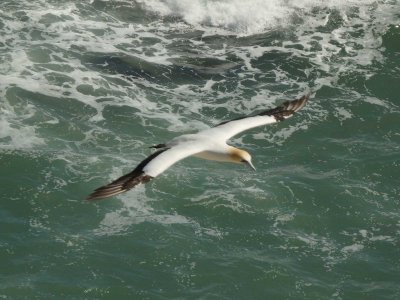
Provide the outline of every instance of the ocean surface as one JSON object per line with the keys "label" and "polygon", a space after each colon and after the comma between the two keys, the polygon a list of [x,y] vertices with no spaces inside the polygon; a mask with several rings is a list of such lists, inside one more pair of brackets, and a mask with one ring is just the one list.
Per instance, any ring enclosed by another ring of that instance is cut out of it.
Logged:
{"label": "ocean surface", "polygon": [[[400,299],[400,2],[392,0],[285,0],[136,0],[0,0],[0,299]],[[230,119],[268,109],[309,92],[313,93],[308,105],[291,119],[277,124],[252,129],[233,138],[231,144],[247,150],[252,154],[256,172],[242,166],[190,158],[178,163],[150,183],[113,198],[92,203],[83,200],[93,189],[129,172],[152,151],[149,146],[167,141],[179,135],[198,131]]]}

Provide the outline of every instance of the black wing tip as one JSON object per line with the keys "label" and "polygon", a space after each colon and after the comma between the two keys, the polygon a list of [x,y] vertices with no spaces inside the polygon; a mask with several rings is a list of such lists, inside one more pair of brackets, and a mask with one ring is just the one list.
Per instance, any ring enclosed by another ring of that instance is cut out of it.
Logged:
{"label": "black wing tip", "polygon": [[[105,199],[106,198],[117,195],[126,191],[127,190],[122,190],[122,189],[117,192],[110,192],[106,189],[98,189],[96,190],[84,199],[90,202],[97,200]],[[106,187],[105,185],[104,188]]]}
{"label": "black wing tip", "polygon": [[282,121],[291,116],[295,113],[303,108],[306,104],[311,94],[312,93],[308,93],[297,99],[291,101],[287,101],[285,102],[281,105],[273,109],[271,109],[260,114],[261,115],[267,115],[275,117],[276,121]]}
{"label": "black wing tip", "polygon": [[[97,200],[110,197],[122,193],[131,189],[137,185],[145,183],[149,181],[155,177],[148,175],[143,172],[143,168],[153,159],[170,148],[162,148],[149,156],[145,159],[131,172],[123,176],[106,185],[100,187],[95,190],[85,199],[89,201]],[[163,145],[162,143],[158,145]]]}
{"label": "black wing tip", "polygon": [[287,106],[286,110],[291,110],[294,112],[296,112],[303,108],[306,104],[310,97],[311,93],[310,93],[303,95],[301,98],[290,101],[285,102],[285,103]]}
{"label": "black wing tip", "polygon": [[232,121],[244,119],[252,116],[256,116],[258,115],[263,116],[267,115],[268,116],[274,116],[277,122],[278,121],[282,121],[289,117],[299,110],[304,107],[308,100],[312,92],[310,92],[297,99],[290,101],[286,101],[278,107],[264,111],[255,115],[247,116],[240,117],[235,119],[224,121],[214,126],[216,127],[222,125],[223,125]]}
{"label": "black wing tip", "polygon": [[126,175],[120,178],[120,179],[124,178],[118,183],[119,179],[105,186],[102,186],[94,190],[91,194],[86,197],[86,200],[91,202],[92,201],[98,200],[111,197],[127,191],[140,184],[146,183],[154,177],[147,175],[143,174],[141,175],[127,178]]}

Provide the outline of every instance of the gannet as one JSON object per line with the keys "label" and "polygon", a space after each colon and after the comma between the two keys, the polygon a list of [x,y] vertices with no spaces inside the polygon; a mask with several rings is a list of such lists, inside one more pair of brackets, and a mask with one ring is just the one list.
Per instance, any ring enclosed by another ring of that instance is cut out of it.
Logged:
{"label": "gannet", "polygon": [[140,184],[146,183],[156,177],[177,162],[189,156],[193,156],[208,160],[244,164],[256,170],[252,163],[251,156],[247,151],[233,147],[227,144],[227,140],[241,132],[252,128],[285,120],[304,107],[310,96],[309,94],[292,101],[287,101],[275,108],[264,111],[254,115],[246,116],[223,122],[213,127],[194,134],[187,134],[177,137],[166,143],[156,145],[149,148],[155,148],[158,150],[142,161],[134,170],[127,174],[106,185],[99,187],[86,198],[88,200],[96,200],[113,196],[127,191]]}

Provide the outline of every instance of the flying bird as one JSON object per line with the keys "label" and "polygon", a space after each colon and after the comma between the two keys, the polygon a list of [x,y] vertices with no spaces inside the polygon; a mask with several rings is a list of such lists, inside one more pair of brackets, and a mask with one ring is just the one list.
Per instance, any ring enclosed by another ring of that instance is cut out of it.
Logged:
{"label": "flying bird", "polygon": [[309,98],[310,94],[292,101],[287,101],[275,108],[267,110],[257,114],[243,117],[220,123],[214,127],[204,130],[194,134],[187,134],[177,137],[166,143],[156,145],[151,147],[158,150],[142,161],[134,170],[127,174],[106,185],[100,187],[93,191],[86,199],[89,200],[96,200],[113,196],[127,191],[140,184],[146,183],[156,177],[177,162],[187,157],[192,156],[198,157],[204,159],[225,162],[229,162],[247,165],[255,170],[251,160],[251,156],[247,151],[233,147],[227,144],[227,140],[241,132],[252,128],[285,120],[304,107]]}

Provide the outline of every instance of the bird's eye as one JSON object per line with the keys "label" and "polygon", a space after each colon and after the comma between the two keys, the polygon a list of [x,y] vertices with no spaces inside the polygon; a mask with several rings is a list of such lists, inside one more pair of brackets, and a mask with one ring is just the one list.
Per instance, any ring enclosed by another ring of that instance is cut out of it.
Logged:
{"label": "bird's eye", "polygon": [[243,163],[247,163],[247,161],[243,159],[241,159],[242,164]]}

